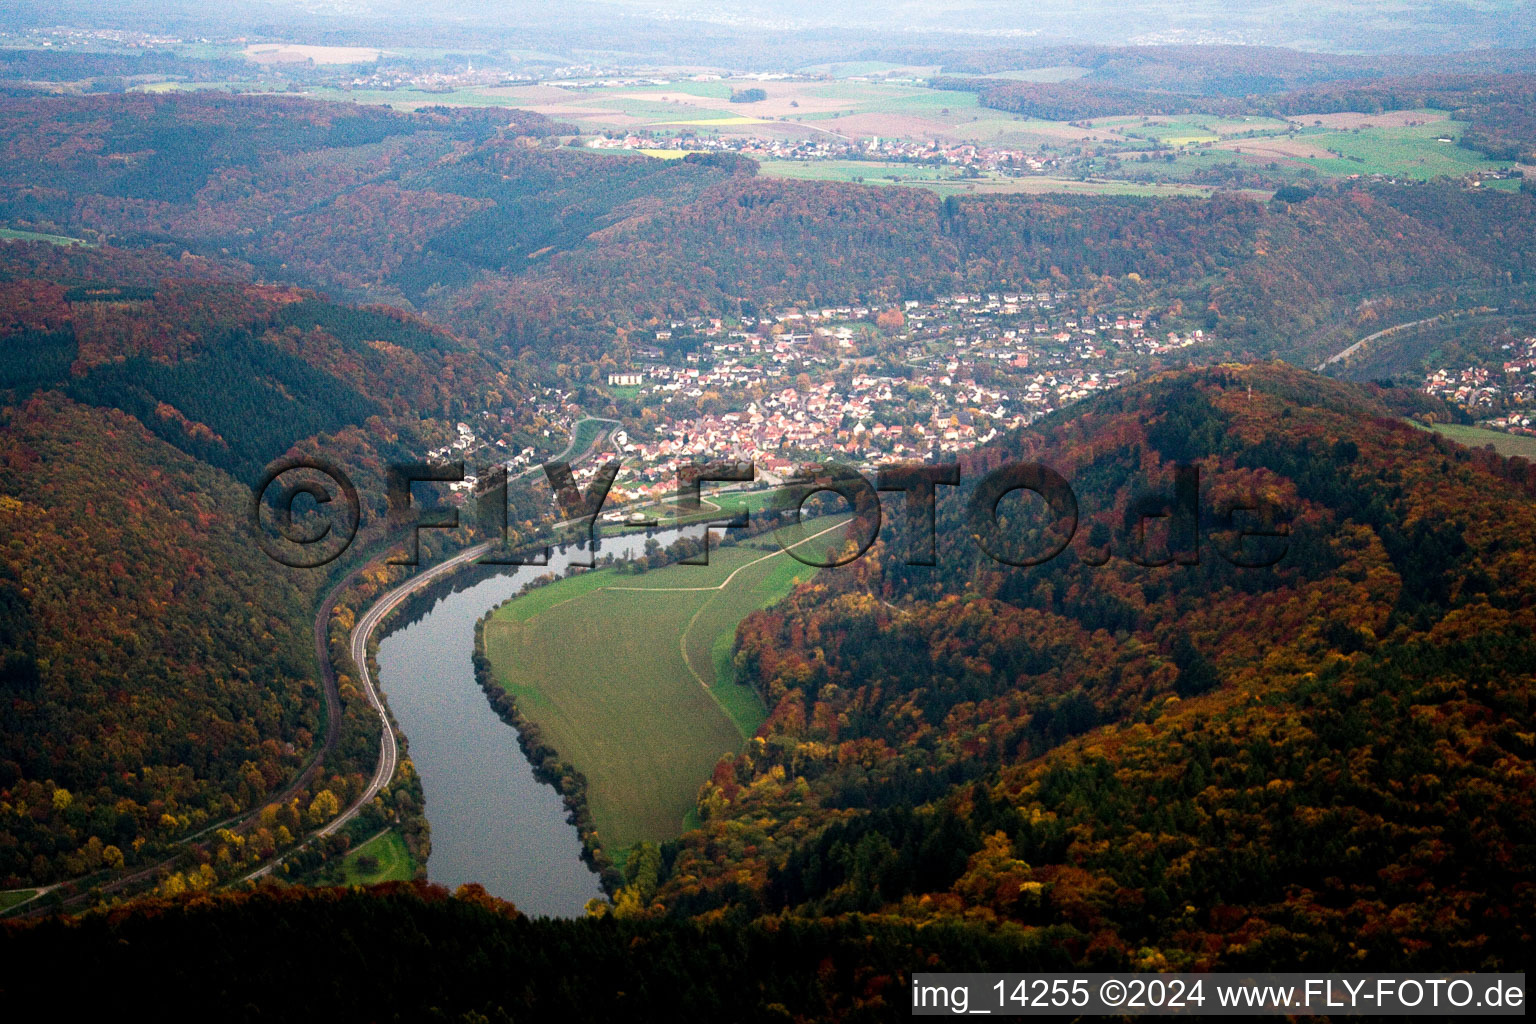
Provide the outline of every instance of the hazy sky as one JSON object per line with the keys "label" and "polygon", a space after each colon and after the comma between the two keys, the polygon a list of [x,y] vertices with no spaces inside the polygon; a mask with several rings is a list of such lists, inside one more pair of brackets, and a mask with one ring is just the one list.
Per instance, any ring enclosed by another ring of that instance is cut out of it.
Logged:
{"label": "hazy sky", "polygon": [[0,7],[0,25],[92,25],[207,32],[220,30],[367,31],[409,36],[409,25],[495,28],[500,33],[524,31],[549,39],[567,33],[575,46],[592,46],[594,34],[611,36],[615,49],[623,50],[623,35],[641,21],[667,23],[682,20],[746,32],[810,32],[835,30],[875,39],[936,40],[1028,43],[1233,43],[1345,52],[1439,52],[1501,46],[1536,46],[1536,2],[1529,0],[1037,0],[713,0],[565,0],[555,3],[520,0],[332,0],[140,0],[6,0]]}

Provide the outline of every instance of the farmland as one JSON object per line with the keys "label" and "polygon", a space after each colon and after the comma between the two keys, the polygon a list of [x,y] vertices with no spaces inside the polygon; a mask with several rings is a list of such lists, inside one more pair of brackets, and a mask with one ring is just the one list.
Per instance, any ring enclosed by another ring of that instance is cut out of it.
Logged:
{"label": "farmland", "polygon": [[[513,694],[523,715],[538,726],[553,747],[589,780],[588,802],[604,845],[621,850],[640,840],[661,840],[677,835],[719,756],[736,751],[761,722],[765,711],[754,692],[731,675],[728,654],[737,623],[751,611],[769,605],[816,572],[782,552],[766,535],[756,541],[712,550],[708,566],[676,565],[637,574],[622,566],[583,573],[530,592],[496,610],[483,631],[495,681]],[[808,524],[812,535],[837,528],[833,519]]]}
{"label": "farmland", "polygon": [[1132,150],[1153,148],[1173,154],[1171,162],[1156,161],[1147,169],[1128,162],[1125,173],[1134,176],[1154,175],[1177,179],[1219,160],[1235,160],[1276,170],[1330,176],[1378,174],[1423,180],[1492,170],[1508,165],[1487,159],[1454,143],[1462,128],[1437,110],[1409,110],[1373,115],[1359,113],[1299,115],[1289,119],[1195,115],[1172,117],[1112,117],[1093,120],[1085,136],[1097,142],[1117,143]]}
{"label": "farmland", "polygon": [[[1062,162],[1041,174],[1012,179],[988,172],[977,178],[958,180],[959,167],[952,164],[927,172],[833,153],[833,159],[766,161],[763,172],[777,177],[919,186],[946,196],[1044,192],[1163,196],[1204,195],[1233,176],[1211,172],[1216,163],[1233,163],[1278,180],[1377,174],[1420,180],[1487,172],[1506,165],[1455,144],[1464,127],[1439,109],[1303,114],[1288,117],[1130,114],[1075,121],[1045,120],[983,106],[977,93],[936,89],[922,83],[938,72],[929,66],[904,69],[864,62],[822,67],[828,78],[770,81],[747,78],[467,84],[434,88],[314,85],[303,91],[314,98],[386,105],[402,111],[438,105],[524,109],[547,115],[587,136],[615,133],[651,134],[656,144],[633,146],[630,151],[670,160],[685,154],[674,142],[679,137],[821,142],[859,147],[874,140],[911,144],[970,145],[1030,153]],[[1076,77],[1083,69],[1063,67],[1000,72],[991,77],[1030,81],[1058,81]],[[733,93],[751,88],[765,95],[755,102],[732,102]],[[271,89],[271,84],[254,81],[222,84],[240,89]],[[183,88],[179,82],[136,84],[139,89]],[[912,76],[884,80],[862,76],[883,72]]]}
{"label": "farmland", "polygon": [[1536,459],[1536,437],[1515,434],[1467,425],[1439,423],[1432,427],[1435,431],[1467,447],[1478,447],[1491,446],[1496,452],[1507,457],[1520,456],[1530,459]]}
{"label": "farmland", "polygon": [[1181,183],[1139,182],[1103,179],[1081,180],[1066,177],[1034,175],[1015,177],[991,174],[968,178],[953,167],[935,167],[921,164],[884,161],[847,160],[802,161],[766,160],[761,163],[761,173],[767,176],[820,181],[852,182],[873,185],[900,185],[925,188],[943,195],[963,194],[1066,193],[1089,195],[1170,195],[1203,196],[1210,194],[1210,188]]}
{"label": "farmland", "polygon": [[1315,136],[1303,133],[1302,139],[1332,151],[1329,156],[1307,158],[1306,162],[1321,172],[1333,174],[1379,173],[1427,180],[1442,175],[1458,176],[1475,171],[1484,171],[1507,165],[1486,159],[1447,140],[1459,134],[1459,129],[1431,122],[1380,127],[1376,125],[1343,131],[1326,131]]}

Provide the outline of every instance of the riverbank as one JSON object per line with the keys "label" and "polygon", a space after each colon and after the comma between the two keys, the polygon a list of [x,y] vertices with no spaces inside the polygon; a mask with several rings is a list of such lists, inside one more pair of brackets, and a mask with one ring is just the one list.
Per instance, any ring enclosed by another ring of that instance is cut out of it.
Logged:
{"label": "riverbank", "polygon": [[[523,749],[543,779],[562,793],[590,863],[601,872],[610,893],[621,882],[616,871],[636,842],[660,843],[680,835],[695,818],[697,793],[722,757],[736,754],[767,714],[757,692],[737,681],[729,657],[737,626],[748,613],[771,605],[819,571],[789,556],[770,535],[715,546],[706,565],[676,564],[676,552],[667,553],[665,567],[649,567],[662,553],[654,552],[639,565],[621,564],[559,579],[495,608],[476,625],[476,680],[502,718],[517,729]],[[847,520],[829,518],[812,525],[802,544],[828,540]]]}

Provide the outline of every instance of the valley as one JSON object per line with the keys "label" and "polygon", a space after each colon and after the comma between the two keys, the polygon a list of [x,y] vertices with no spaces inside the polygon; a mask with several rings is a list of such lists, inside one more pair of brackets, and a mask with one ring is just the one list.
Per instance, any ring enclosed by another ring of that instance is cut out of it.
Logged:
{"label": "valley", "polygon": [[[94,965],[78,1009],[145,986],[236,1018],[866,1021],[908,1017],[919,973],[1002,970],[1202,978],[1214,972],[1517,977],[1536,935],[1536,724],[1536,119],[1536,50],[1536,21],[1508,0],[1410,10],[1367,0],[1327,22],[1285,0],[1256,13],[1126,6],[1092,26],[1063,5],[887,10],[866,26],[792,0],[750,11],[663,0],[541,11],[382,3],[209,8],[148,0],[128,12],[22,0],[0,18],[0,1001],[22,1007],[57,1003],[78,963]],[[810,492],[797,530],[778,506]]]}
{"label": "valley", "polygon": [[[695,796],[721,756],[738,751],[766,716],[758,695],[737,680],[730,664],[730,643],[740,618],[783,597],[795,584],[809,580],[817,571],[791,558],[766,537],[767,545],[741,543],[711,551],[709,566],[673,565],[636,575],[616,569],[594,571],[541,588],[497,610],[485,624],[483,644],[495,682],[513,697],[522,716],[534,724],[560,756],[587,779],[587,796],[599,843],[621,854],[642,839],[655,843],[676,837],[695,814]],[[814,537],[837,529],[837,524],[811,520],[803,527]]]}

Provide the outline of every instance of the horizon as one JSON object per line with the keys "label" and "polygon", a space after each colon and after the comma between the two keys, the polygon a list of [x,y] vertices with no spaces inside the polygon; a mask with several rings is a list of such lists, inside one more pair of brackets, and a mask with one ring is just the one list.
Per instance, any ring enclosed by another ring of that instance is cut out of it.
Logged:
{"label": "horizon", "polygon": [[1344,54],[1429,54],[1481,49],[1518,49],[1536,46],[1536,12],[1519,0],[1428,0],[1407,4],[1382,0],[1269,0],[1237,9],[1216,0],[1177,4],[1159,0],[1084,5],[1058,0],[1019,5],[1011,0],[973,0],[967,3],[889,5],[872,0],[856,0],[833,9],[805,0],[786,0],[739,9],[709,0],[607,0],[558,5],[518,2],[491,5],[452,0],[424,12],[417,5],[389,0],[319,3],[308,0],[253,0],[221,5],[217,14],[187,0],[135,0],[106,13],[81,0],[52,3],[23,0],[0,14],[0,28],[109,27],[131,31],[246,33],[293,42],[345,39],[354,44],[420,43],[422,29],[471,48],[478,37],[488,46],[508,45],[521,34],[546,42],[569,38],[572,52],[625,52],[627,35],[685,23],[720,37],[716,41],[729,49],[750,38],[815,42],[817,34],[834,33],[846,43],[858,39],[925,49],[1041,48],[1055,45],[1160,46],[1203,45],[1272,46],[1306,52]]}

